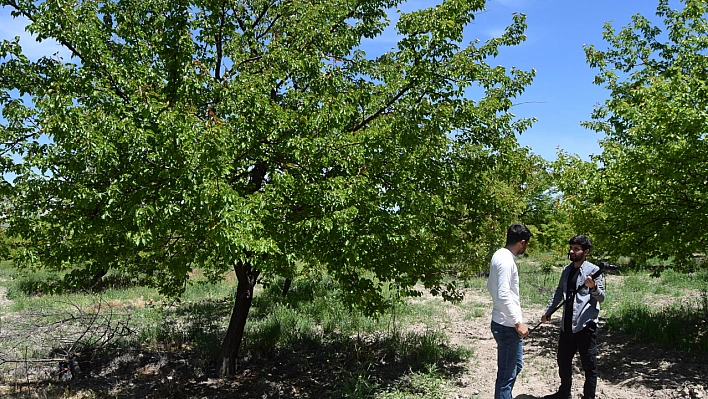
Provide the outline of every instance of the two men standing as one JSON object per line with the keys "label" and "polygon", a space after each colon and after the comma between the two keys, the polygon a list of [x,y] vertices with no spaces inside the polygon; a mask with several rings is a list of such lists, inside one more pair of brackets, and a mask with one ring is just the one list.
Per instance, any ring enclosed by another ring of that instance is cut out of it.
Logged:
{"label": "two men standing", "polygon": [[[543,323],[549,320],[551,311],[565,299],[565,302],[558,345],[557,359],[561,384],[557,392],[544,398],[553,399],[567,399],[571,397],[572,370],[572,361],[575,353],[579,352],[586,379],[584,387],[583,399],[594,399],[597,382],[597,347],[596,342],[599,305],[605,298],[605,294],[601,275],[594,280],[591,276],[600,269],[586,260],[592,245],[588,238],[582,235],[571,238],[569,257],[572,262],[563,269],[559,283],[542,317]],[[532,234],[523,224],[513,224],[508,229],[505,247],[495,252],[490,263],[490,273],[487,286],[493,301],[491,331],[497,343],[497,376],[495,384],[494,399],[512,399],[512,391],[517,377],[523,366],[522,351],[522,341],[529,333],[528,328],[523,322],[519,293],[519,278],[515,258],[525,252]]]}

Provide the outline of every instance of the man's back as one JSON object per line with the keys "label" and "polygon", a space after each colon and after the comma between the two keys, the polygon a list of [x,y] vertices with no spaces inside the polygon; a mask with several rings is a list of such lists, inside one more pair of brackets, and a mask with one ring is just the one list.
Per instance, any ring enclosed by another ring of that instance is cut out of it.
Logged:
{"label": "man's back", "polygon": [[493,302],[492,320],[500,324],[511,327],[522,321],[519,293],[519,289],[518,270],[512,253],[507,248],[501,248],[494,253],[490,265],[490,273],[487,286]]}

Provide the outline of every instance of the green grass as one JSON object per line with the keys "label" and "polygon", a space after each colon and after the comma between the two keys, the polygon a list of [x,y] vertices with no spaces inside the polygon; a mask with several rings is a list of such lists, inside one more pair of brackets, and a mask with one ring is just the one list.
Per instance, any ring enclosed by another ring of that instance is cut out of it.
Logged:
{"label": "green grass", "polygon": [[[436,301],[393,302],[396,307],[374,319],[345,305],[336,283],[326,276],[296,279],[286,297],[281,296],[282,279],[257,290],[250,313],[240,354],[258,367],[267,367],[284,362],[295,362],[285,370],[299,375],[335,373],[328,381],[339,397],[358,398],[443,398],[450,389],[446,382],[453,373],[460,372],[456,367],[474,354],[471,350],[450,345],[445,334],[438,330],[440,317],[446,305]],[[36,286],[61,278],[54,273],[24,274],[5,264],[1,271],[6,277],[0,284],[12,287],[13,301],[11,312],[21,312],[55,306],[58,302],[87,310],[98,302],[111,304],[128,315],[135,333],[122,338],[116,346],[144,351],[190,351],[197,354],[197,359],[191,362],[195,375],[204,375],[214,365],[233,306],[234,286],[226,283],[210,283],[196,274],[179,302],[169,300],[153,289],[137,286],[109,288],[97,293],[37,293]],[[411,324],[424,325],[415,332],[405,332],[403,327]],[[471,317],[477,317],[473,308]],[[255,385],[267,383],[259,380]]]}
{"label": "green grass", "polygon": [[8,295],[9,298],[13,300],[10,310],[16,312],[31,309],[35,309],[50,306],[59,302],[81,307],[88,307],[99,302],[104,302],[109,303],[116,307],[135,309],[143,308],[147,304],[161,301],[164,298],[158,294],[156,290],[144,287],[132,287],[125,289],[109,289],[102,292],[91,293],[83,292],[43,295],[36,296],[22,295]]}
{"label": "green grass", "polygon": [[607,317],[607,329],[612,330],[621,330],[627,332],[639,340],[658,343],[670,349],[688,352],[698,351],[703,352],[708,352],[708,292],[702,291],[700,297],[675,302],[665,306],[655,306],[648,302],[626,301],[615,306]]}
{"label": "green grass", "polygon": [[[436,330],[436,322],[444,312],[440,301],[414,301],[410,303],[397,302],[395,308],[377,318],[371,318],[349,308],[337,299],[339,295],[334,282],[325,277],[321,279],[302,279],[294,282],[290,293],[284,298],[280,298],[279,283],[262,291],[255,299],[246,334],[248,351],[262,357],[274,352],[298,353],[306,359],[323,350],[342,354],[340,358],[327,360],[340,376],[339,396],[350,398],[394,398],[398,397],[417,398],[431,398],[444,397],[447,387],[445,381],[449,376],[449,370],[445,370],[446,365],[463,361],[473,355],[469,349],[449,346],[446,335]],[[400,327],[412,323],[422,323],[426,326],[423,332],[402,332]],[[379,369],[383,363],[400,375],[392,382],[389,377],[381,375]],[[304,368],[315,367],[308,364],[300,364]]]}
{"label": "green grass", "polygon": [[558,280],[560,276],[560,268],[553,269],[549,269],[543,266],[533,258],[521,258],[517,260],[519,270],[519,287],[520,295],[523,300],[524,304],[546,305],[558,284]]}
{"label": "green grass", "polygon": [[[295,279],[290,291],[285,297],[281,296],[283,280],[272,281],[264,287],[260,285],[254,298],[245,333],[241,355],[256,367],[273,368],[273,373],[291,372],[298,375],[332,373],[327,389],[347,398],[444,398],[451,388],[447,383],[457,371],[455,367],[474,355],[470,350],[450,345],[441,327],[446,321],[449,304],[423,297],[408,301],[394,301],[395,293],[390,294],[393,308],[373,319],[345,305],[337,284],[325,275]],[[191,351],[198,357],[189,364],[197,375],[207,374],[219,352],[233,304],[234,282],[210,283],[197,273],[193,277],[180,301],[169,300],[153,289],[130,284],[110,286],[96,293],[38,293],[37,288],[61,277],[51,273],[21,273],[4,262],[0,267],[0,283],[11,289],[13,303],[10,312],[48,307],[60,302],[89,309],[98,302],[111,304],[127,312],[136,333],[123,338],[119,345],[146,351]],[[608,330],[625,330],[640,340],[651,341],[682,351],[706,351],[708,308],[708,271],[703,270],[687,275],[667,268],[659,277],[652,277],[646,272],[633,272],[609,283],[601,317],[606,318]],[[544,259],[542,264],[530,257],[518,259],[520,274],[520,289],[524,304],[546,304],[557,284],[563,259]],[[464,320],[489,316],[486,303],[466,303],[461,305]],[[466,287],[486,292],[486,278],[478,277],[464,282]],[[652,299],[660,296],[664,304],[656,307]],[[130,281],[117,274],[112,281]],[[254,384],[267,384],[265,380],[256,380]],[[408,326],[416,326],[412,333]]]}
{"label": "green grass", "polygon": [[373,396],[379,399],[406,399],[410,398],[429,399],[443,399],[447,398],[448,388],[449,383],[441,373],[434,367],[430,367],[423,372],[416,372],[403,378],[397,382],[396,386],[388,389],[383,392]]}
{"label": "green grass", "polygon": [[6,260],[0,260],[0,280],[6,280],[10,278],[16,273],[16,269],[14,268],[14,264],[12,261]]}
{"label": "green grass", "polygon": [[[704,268],[690,273],[674,270],[669,262],[663,262],[661,274],[653,276],[654,269],[620,268],[621,277],[607,279],[605,283],[607,296],[602,305],[601,317],[606,319],[606,328],[611,331],[624,331],[645,342],[655,342],[668,348],[683,351],[695,351],[708,352],[708,278],[708,269]],[[566,263],[565,259],[555,259],[546,255],[539,257],[525,257],[517,258],[520,277],[520,292],[524,305],[545,305],[548,301],[557,285],[561,269]],[[466,282],[465,286],[482,291],[486,291],[486,278],[480,277]],[[477,317],[477,313],[471,312],[468,317]]]}
{"label": "green grass", "polygon": [[652,277],[648,272],[634,271],[623,279],[621,284],[608,290],[608,298],[604,305],[607,330],[623,331],[644,342],[654,342],[670,349],[689,352],[708,352],[708,270],[704,269],[691,273],[683,273],[667,268],[658,277]]}
{"label": "green grass", "polygon": [[488,317],[487,304],[483,303],[474,303],[465,306],[464,320],[470,320],[475,318],[484,317]]}
{"label": "green grass", "polygon": [[704,268],[692,273],[684,273],[670,269],[665,270],[661,275],[659,279],[660,283],[666,285],[676,288],[686,289],[703,290],[708,289],[708,268]]}

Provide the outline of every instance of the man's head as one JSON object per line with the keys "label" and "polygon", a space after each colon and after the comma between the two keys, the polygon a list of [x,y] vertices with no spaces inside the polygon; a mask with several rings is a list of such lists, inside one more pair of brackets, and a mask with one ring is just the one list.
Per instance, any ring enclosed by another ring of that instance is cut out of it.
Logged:
{"label": "man's head", "polygon": [[506,244],[506,248],[510,249],[515,255],[520,255],[524,253],[527,247],[532,234],[528,228],[524,225],[519,223],[515,223],[510,226],[507,231]]}
{"label": "man's head", "polygon": [[569,241],[569,247],[570,245],[569,256],[570,260],[577,263],[581,263],[584,262],[592,247],[592,243],[586,236],[582,235],[578,235],[573,237]]}

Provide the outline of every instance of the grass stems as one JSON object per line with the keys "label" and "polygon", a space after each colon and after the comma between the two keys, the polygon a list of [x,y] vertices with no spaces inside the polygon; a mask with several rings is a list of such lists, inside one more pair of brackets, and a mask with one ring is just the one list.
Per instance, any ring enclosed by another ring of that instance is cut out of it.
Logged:
{"label": "grass stems", "polygon": [[[286,364],[285,369],[294,376],[329,375],[332,369],[335,376],[321,385],[329,392],[337,392],[337,397],[358,398],[442,398],[448,390],[447,381],[472,354],[471,350],[450,345],[445,334],[439,330],[436,322],[445,311],[439,301],[418,300],[409,302],[392,301],[395,308],[377,318],[367,317],[342,303],[338,286],[327,275],[297,279],[286,296],[282,297],[282,279],[259,287],[252,306],[240,353],[254,369],[266,370],[274,364]],[[8,312],[23,314],[63,303],[73,308],[90,311],[98,301],[125,311],[135,332],[112,343],[123,353],[166,352],[187,352],[195,354],[189,364],[197,378],[212,373],[233,304],[233,286],[226,283],[209,283],[197,273],[179,302],[168,299],[152,289],[134,285],[106,289],[99,293],[57,291],[45,283],[60,280],[56,274],[23,274],[6,264],[0,274],[4,276],[0,283],[12,289],[12,305]],[[415,331],[405,328],[415,323],[417,327]],[[255,384],[267,385],[268,381],[257,380]]]}

